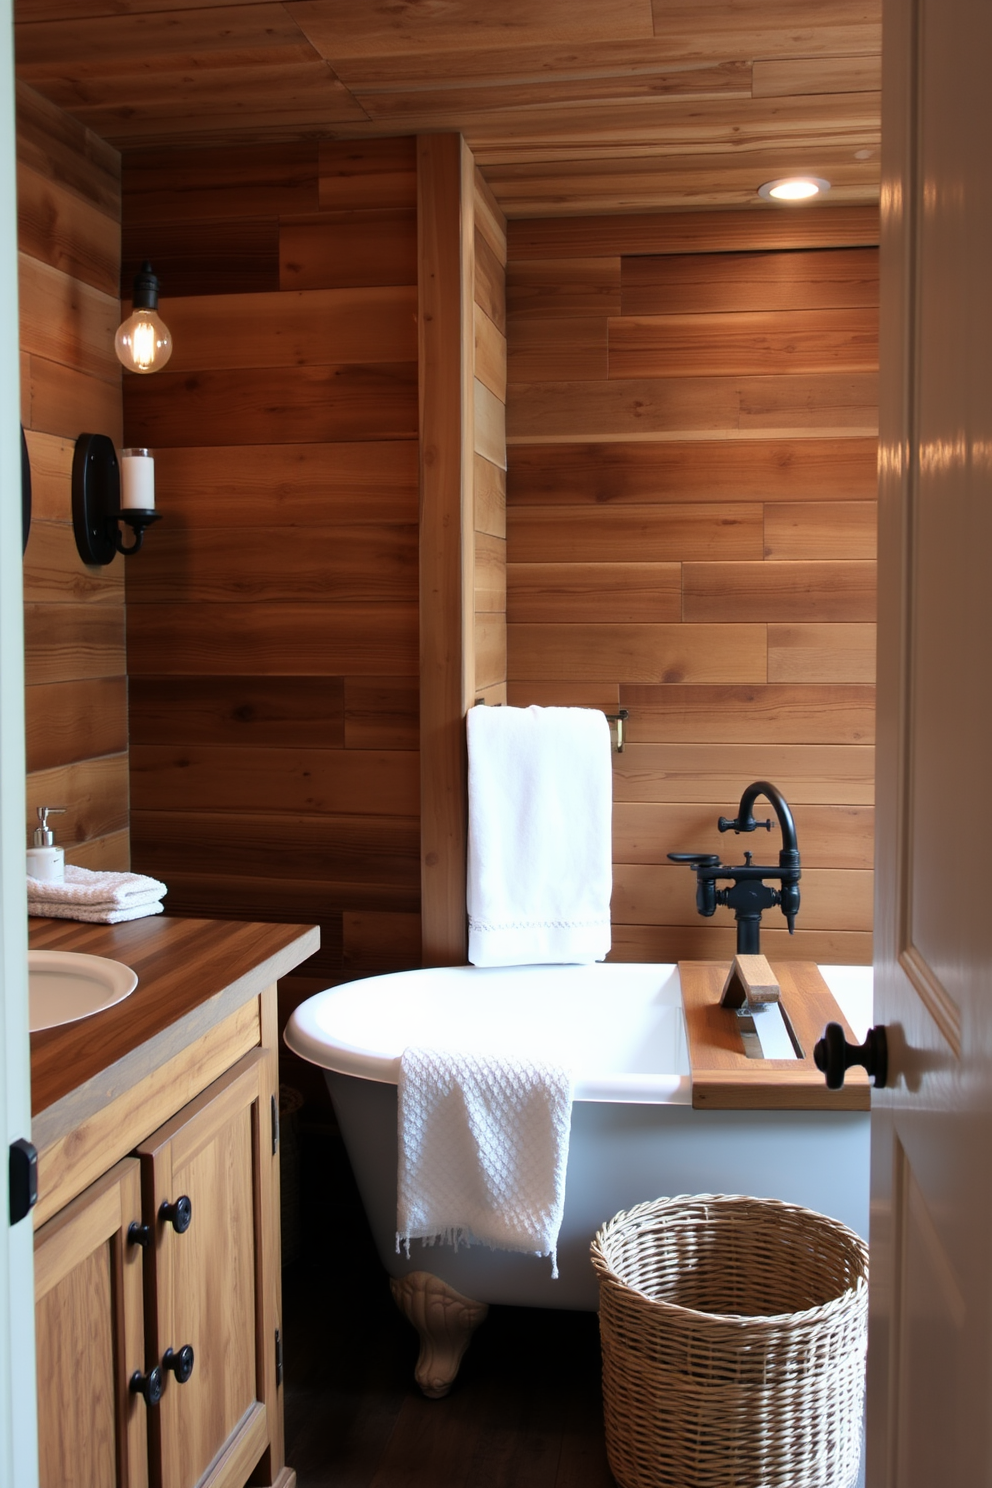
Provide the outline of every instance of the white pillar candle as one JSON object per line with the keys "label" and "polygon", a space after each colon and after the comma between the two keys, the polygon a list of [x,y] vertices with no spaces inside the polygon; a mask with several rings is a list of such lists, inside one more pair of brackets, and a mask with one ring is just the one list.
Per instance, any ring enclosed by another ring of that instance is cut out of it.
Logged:
{"label": "white pillar candle", "polygon": [[121,468],[121,492],[122,508],[155,509],[154,459],[150,450],[142,448],[122,449]]}

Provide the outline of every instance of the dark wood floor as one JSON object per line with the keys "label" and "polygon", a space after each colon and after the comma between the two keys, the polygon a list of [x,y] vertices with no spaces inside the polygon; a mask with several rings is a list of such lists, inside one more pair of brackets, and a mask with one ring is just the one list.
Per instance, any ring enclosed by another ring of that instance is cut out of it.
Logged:
{"label": "dark wood floor", "polygon": [[603,1438],[597,1320],[593,1314],[496,1307],[474,1337],[451,1395],[440,1401],[425,1400],[411,1378],[418,1347],[415,1333],[396,1310],[372,1244],[343,1150],[331,1132],[308,1132],[299,1139],[303,1198],[296,1234],[300,1254],[284,1272],[286,1457],[298,1475],[298,1488],[616,1488],[606,1462]]}

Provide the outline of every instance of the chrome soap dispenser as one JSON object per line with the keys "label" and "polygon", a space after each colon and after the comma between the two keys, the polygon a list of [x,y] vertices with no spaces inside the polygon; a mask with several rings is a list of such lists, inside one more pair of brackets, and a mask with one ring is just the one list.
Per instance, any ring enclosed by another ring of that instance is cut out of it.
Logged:
{"label": "chrome soap dispenser", "polygon": [[27,873],[37,879],[53,882],[64,882],[64,849],[55,845],[54,832],[48,825],[48,815],[53,814],[64,814],[66,808],[39,806],[37,812],[40,824],[33,832],[33,845],[27,849]]}

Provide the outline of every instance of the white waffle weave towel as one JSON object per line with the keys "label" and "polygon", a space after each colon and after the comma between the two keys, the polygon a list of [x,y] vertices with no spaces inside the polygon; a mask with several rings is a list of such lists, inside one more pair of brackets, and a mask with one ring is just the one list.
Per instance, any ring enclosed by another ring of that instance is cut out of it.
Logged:
{"label": "white waffle weave towel", "polygon": [[29,875],[27,881],[29,916],[65,918],[88,922],[113,924],[163,912],[161,900],[167,891],[166,884],[148,876],[126,872],[96,871],[66,864],[64,883],[37,879]]}
{"label": "white waffle weave towel", "polygon": [[417,1048],[407,1048],[402,1055],[399,1079],[397,1249],[417,1238],[429,1243],[480,1244],[551,1258],[553,1277],[558,1277],[556,1250],[563,1212],[571,1114],[572,1076],[562,1067],[508,1056]]}

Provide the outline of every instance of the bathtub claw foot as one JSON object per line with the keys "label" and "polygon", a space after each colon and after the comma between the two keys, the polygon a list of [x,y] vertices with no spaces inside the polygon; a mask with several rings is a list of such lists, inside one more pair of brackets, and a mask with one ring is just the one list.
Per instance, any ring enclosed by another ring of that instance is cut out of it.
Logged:
{"label": "bathtub claw foot", "polygon": [[396,1304],[419,1334],[421,1347],[415,1373],[416,1382],[428,1398],[442,1398],[450,1391],[473,1333],[488,1314],[488,1305],[466,1298],[433,1274],[419,1271],[400,1278],[390,1278],[390,1287]]}

